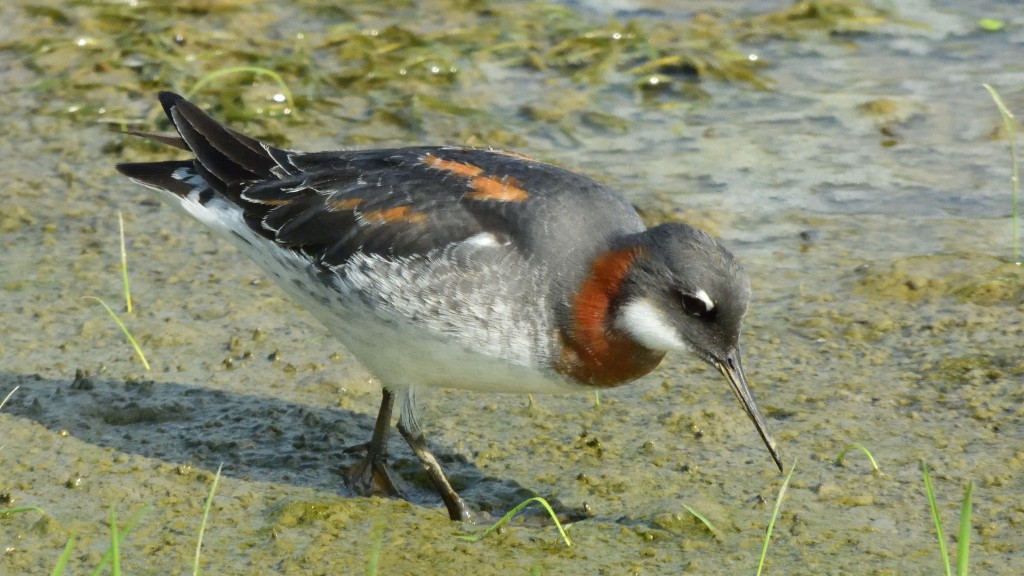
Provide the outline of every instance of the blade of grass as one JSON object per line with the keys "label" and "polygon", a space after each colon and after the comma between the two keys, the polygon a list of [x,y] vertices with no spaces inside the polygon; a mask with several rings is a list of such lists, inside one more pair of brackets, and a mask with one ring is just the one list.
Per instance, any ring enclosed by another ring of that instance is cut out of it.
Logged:
{"label": "blade of grass", "polygon": [[847,453],[852,450],[858,450],[863,452],[868,458],[872,465],[874,473],[880,471],[876,461],[869,450],[861,444],[854,443],[847,446],[840,452],[836,459],[835,464],[838,465],[844,465],[844,458]]}
{"label": "blade of grass", "polygon": [[[0,410],[2,410],[5,405],[13,395],[20,387],[19,385],[11,389],[9,393],[0,401]],[[0,444],[0,450],[3,450],[6,446],[6,444]]]}
{"label": "blade of grass", "polygon": [[111,576],[120,576],[120,539],[116,516],[116,512],[112,504],[109,509],[109,517],[111,537],[110,551],[111,557]]}
{"label": "blade of grass", "polygon": [[57,561],[51,574],[51,576],[62,576],[65,571],[74,547],[75,537],[69,537],[65,546]]}
{"label": "blade of grass", "polygon": [[[190,98],[211,82],[224,76],[233,74],[246,73],[267,76],[277,84],[285,98],[291,113],[294,117],[299,117],[291,90],[280,75],[273,70],[264,67],[243,65],[225,68],[213,71],[203,76],[193,85],[191,89],[185,92],[185,97]],[[153,125],[163,113],[162,107],[156,106],[147,116],[144,124]]]}
{"label": "blade of grass", "polygon": [[223,463],[221,463],[218,468],[212,482],[210,490],[206,500],[198,534],[193,566],[193,576],[199,576],[200,572],[199,568],[203,538],[214,496],[222,471]]}
{"label": "blade of grass", "polygon": [[999,110],[1008,137],[1011,159],[1012,181],[1012,234],[1014,262],[1018,265],[1022,263],[1019,246],[1018,209],[1019,187],[1020,183],[1016,149],[1015,143],[1014,116],[1006,106],[997,91],[990,84],[983,84],[984,88],[988,91]]}
{"label": "blade of grass", "polygon": [[993,18],[980,18],[978,21],[978,26],[987,32],[996,32],[1004,29],[1006,24],[1001,20]]}
{"label": "blade of grass", "polygon": [[374,525],[372,541],[370,557],[367,564],[366,576],[378,576],[379,565],[385,529],[385,524],[382,518]]}
{"label": "blade of grass", "polygon": [[94,300],[102,305],[107,311],[126,337],[147,370],[152,370],[147,360],[138,344],[119,317],[110,306],[105,303],[102,299],[92,296],[86,296],[82,298]]}
{"label": "blade of grass", "polygon": [[957,572],[957,576],[968,576],[969,568],[969,553],[971,533],[972,500],[973,486],[973,481],[969,481],[965,489],[961,505],[961,510],[960,523],[958,537],[958,549]]}
{"label": "blade of grass", "polygon": [[4,408],[3,407],[20,387],[19,385],[13,388],[3,399],[0,403],[0,409]]}
{"label": "blade of grass", "polygon": [[14,508],[0,509],[0,516],[5,516],[14,514],[27,512],[34,511],[46,517],[46,512],[42,509],[38,507],[32,506],[26,506],[24,507],[18,507]]}
{"label": "blade of grass", "polygon": [[946,576],[952,576],[951,568],[943,530],[941,520],[935,498],[934,490],[926,461],[922,460],[921,465],[927,495],[931,511],[937,534],[941,556],[943,561]]}
{"label": "blade of grass", "polygon": [[121,268],[126,306],[127,313],[131,314],[133,310],[131,297],[127,266],[127,261],[124,228],[122,213],[119,210],[118,214],[121,264]]}
{"label": "blade of grass", "polygon": [[471,542],[479,541],[488,535],[506,524],[522,510],[532,503],[537,502],[543,506],[553,520],[559,532],[567,546],[571,547],[573,543],[566,533],[562,525],[551,507],[545,499],[538,496],[529,499],[519,504],[507,513],[493,525],[479,535],[464,535],[456,536],[456,538],[466,541]]}
{"label": "blade of grass", "polygon": [[200,89],[213,81],[224,76],[234,74],[245,73],[268,76],[278,85],[288,104],[292,111],[292,115],[296,113],[292,93],[287,85],[279,74],[271,69],[257,66],[235,66],[221,69],[211,72],[200,78],[192,88],[184,95],[189,98],[201,90]]}
{"label": "blade of grass", "polygon": [[797,461],[795,460],[786,476],[777,496],[772,515],[769,523],[767,527],[757,572],[757,576],[762,574],[768,547],[773,529],[781,508],[781,504],[791,478],[796,466]]}
{"label": "blade of grass", "polygon": [[[149,507],[148,505],[142,509],[122,528],[118,532],[117,544],[118,549],[141,518],[148,510]],[[106,552],[92,572],[90,576],[99,576],[107,566],[113,561],[115,549],[111,547]]]}
{"label": "blade of grass", "polygon": [[680,503],[687,511],[701,522],[709,531],[713,536],[717,537],[717,532],[715,528],[712,524],[708,519],[686,503]]}

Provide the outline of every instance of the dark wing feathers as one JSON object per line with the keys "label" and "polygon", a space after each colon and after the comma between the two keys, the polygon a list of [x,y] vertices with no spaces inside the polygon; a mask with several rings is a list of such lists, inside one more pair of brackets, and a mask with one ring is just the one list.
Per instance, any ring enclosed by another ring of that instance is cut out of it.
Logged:
{"label": "dark wing feathers", "polygon": [[[426,147],[379,150],[301,153],[272,148],[224,126],[181,96],[164,92],[159,99],[182,139],[159,136],[158,141],[186,147],[195,155],[195,160],[118,165],[119,171],[146,184],[186,197],[196,181],[186,182],[181,175],[198,174],[220,196],[240,207],[247,225],[264,237],[306,254],[325,267],[340,265],[357,252],[393,257],[420,254],[464,240],[485,231],[502,241],[514,240],[518,248],[529,253],[578,217],[609,221],[610,228],[639,226],[639,219],[623,200],[621,207],[608,205],[621,203],[602,186],[588,178],[512,154],[478,149]],[[610,208],[634,214],[623,222]],[[530,201],[544,196],[545,202]]]}
{"label": "dark wing feathers", "polygon": [[287,178],[255,184],[244,191],[243,198],[256,204],[251,209],[264,211],[263,226],[274,231],[274,240],[314,255],[327,266],[342,263],[357,251],[398,257],[424,253],[467,238],[483,230],[480,224],[462,204],[465,186],[438,186],[438,177],[419,164],[418,149],[379,151],[375,156],[360,155],[351,159],[346,152],[320,157],[321,163],[312,163],[301,154],[292,154],[291,158],[302,166],[301,171]]}
{"label": "dark wing feathers", "polygon": [[483,230],[477,221],[460,203],[467,186],[439,185],[440,175],[419,163],[420,149],[311,153],[296,153],[270,147],[224,126],[181,96],[166,92],[160,94],[160,102],[181,137],[155,136],[156,141],[190,150],[195,156],[194,160],[117,165],[119,171],[145,184],[185,196],[194,190],[193,184],[172,175],[183,167],[200,176],[213,190],[242,209],[245,221],[258,234],[307,254],[326,267],[341,264],[357,251],[390,256],[409,256],[463,240]]}

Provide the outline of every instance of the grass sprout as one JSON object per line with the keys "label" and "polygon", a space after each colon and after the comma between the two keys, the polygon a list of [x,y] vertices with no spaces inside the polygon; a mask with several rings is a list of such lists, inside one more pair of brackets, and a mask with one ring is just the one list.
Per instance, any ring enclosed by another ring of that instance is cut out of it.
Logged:
{"label": "grass sprout", "polygon": [[133,310],[127,266],[127,259],[123,217],[120,211],[118,213],[121,266],[121,268],[126,306],[127,313],[131,314]]}
{"label": "grass sprout", "polygon": [[1006,24],[1003,20],[992,18],[980,18],[977,22],[978,26],[983,30],[987,32],[995,32],[1003,30]]}
{"label": "grass sprout", "polygon": [[202,517],[199,529],[193,564],[193,576],[199,576],[200,572],[199,568],[203,538],[205,532],[212,503],[221,474],[223,466],[222,462],[218,467],[217,471],[213,479],[210,490],[205,503]]}
{"label": "grass sprout", "polygon": [[712,535],[717,537],[717,531],[711,522],[703,515],[687,504],[685,503],[680,503],[684,508],[704,525]]}
{"label": "grass sprout", "polygon": [[778,518],[784,496],[786,492],[791,478],[796,467],[796,459],[786,476],[779,490],[773,510],[771,518],[767,527],[764,539],[757,572],[757,576],[761,575],[763,570],[769,544],[774,526]]}
{"label": "grass sprout", "polygon": [[967,576],[969,569],[969,553],[971,533],[972,500],[973,490],[973,481],[969,481],[965,489],[961,504],[961,512],[958,536],[958,553],[957,572],[958,576]]}
{"label": "grass sprout", "polygon": [[111,543],[110,547],[111,565],[111,576],[120,576],[121,572],[120,565],[120,550],[121,540],[119,536],[119,530],[117,525],[116,512],[112,504],[109,510],[110,533]]}
{"label": "grass sprout", "polygon": [[511,521],[517,514],[532,503],[537,502],[541,504],[546,510],[554,522],[560,534],[567,546],[573,546],[572,542],[550,505],[544,498],[538,496],[526,500],[515,507],[507,513],[494,524],[481,533],[476,535],[463,535],[457,536],[458,539],[470,542],[475,542],[482,539]]}
{"label": "grass sprout", "polygon": [[0,403],[0,409],[4,408],[3,407],[20,387],[20,385],[14,387],[3,399]]}
{"label": "grass sprout", "polygon": [[42,509],[38,507],[32,506],[26,506],[24,507],[19,507],[3,509],[0,509],[0,516],[7,516],[9,515],[34,511],[46,517],[46,512]]}
{"label": "grass sprout", "polygon": [[[133,310],[127,266],[127,255],[124,229],[123,216],[121,212],[118,213],[120,251],[120,259],[122,280],[127,313],[131,314]],[[116,312],[103,300],[94,296],[87,296],[83,298],[94,300],[102,305],[126,337],[147,371],[151,370],[151,367],[137,342],[126,326]]]}
{"label": "grass sprout", "polygon": [[[110,532],[110,546],[99,562],[90,573],[93,576],[98,576],[108,569],[111,576],[118,576],[122,575],[121,564],[121,552],[125,540],[148,510],[149,506],[145,507],[133,516],[126,524],[119,526],[115,510],[112,505],[108,513]],[[220,465],[214,477],[204,508],[203,516],[200,525],[193,569],[193,576],[199,575],[199,562],[201,545],[210,510],[222,470],[223,465]],[[63,550],[53,568],[50,576],[63,576],[75,547],[76,538],[73,534],[68,539]],[[41,509],[34,507],[27,507],[19,509],[0,510],[0,515],[7,512],[35,510],[45,514]]]}
{"label": "grass sprout", "polygon": [[[17,388],[22,387],[22,386],[18,385],[11,388],[9,393],[7,393],[7,396],[3,397],[3,400],[0,400],[0,410],[3,410],[4,405],[6,405],[8,400],[17,392]],[[3,450],[7,445],[5,444],[0,444],[0,450]]]}
{"label": "grass sprout", "polygon": [[1013,256],[1014,262],[1019,266],[1022,262],[1019,244],[1018,211],[1018,203],[1020,182],[1015,141],[1014,116],[1007,107],[996,90],[990,84],[983,84],[984,88],[988,91],[999,110],[1007,134],[1011,159],[1012,207],[1012,230]]}
{"label": "grass sprout", "polygon": [[[121,575],[120,564],[120,550],[125,539],[141,518],[148,510],[150,506],[146,506],[130,519],[127,524],[122,527],[118,527],[115,513],[112,506],[109,513],[111,532],[111,545],[91,573],[91,576],[100,576],[109,564],[111,576]],[[62,576],[74,546],[75,536],[70,536],[51,574],[53,576]]]}
{"label": "grass sprout", "polygon": [[[969,552],[971,532],[972,499],[973,493],[973,482],[968,482],[961,503],[961,510],[957,545],[958,558],[956,572],[957,576],[969,576]],[[945,535],[936,502],[933,482],[926,462],[922,460],[921,465],[926,493],[935,527],[946,576],[952,576],[953,572],[950,564]]]}
{"label": "grass sprout", "polygon": [[147,371],[151,370],[151,367],[137,342],[114,310],[100,298],[93,296],[87,296],[83,298],[93,300],[101,304],[107,311],[126,337],[145,367]]}
{"label": "grass sprout", "polygon": [[876,461],[870,451],[865,446],[855,443],[846,446],[838,455],[835,461],[836,466],[843,466],[845,456],[848,452],[856,450],[864,453],[871,463],[874,472],[881,472]]}
{"label": "grass sprout", "polygon": [[366,576],[377,576],[379,569],[382,547],[386,525],[383,520],[379,520],[374,526],[371,544],[371,550],[370,557],[367,564]]}
{"label": "grass sprout", "polygon": [[68,537],[68,539],[64,548],[55,565],[53,570],[51,572],[51,576],[61,576],[65,571],[74,548],[74,544],[75,540],[74,536]]}
{"label": "grass sprout", "polygon": [[[0,402],[0,410],[4,409],[3,408],[16,391],[20,388],[20,385],[13,387],[8,393]],[[6,447],[6,444],[0,444],[0,450]]]}
{"label": "grass sprout", "polygon": [[946,576],[952,576],[946,544],[944,531],[935,498],[934,490],[931,478],[927,464],[922,460],[921,465],[925,488],[936,530],[940,551],[943,561]]}

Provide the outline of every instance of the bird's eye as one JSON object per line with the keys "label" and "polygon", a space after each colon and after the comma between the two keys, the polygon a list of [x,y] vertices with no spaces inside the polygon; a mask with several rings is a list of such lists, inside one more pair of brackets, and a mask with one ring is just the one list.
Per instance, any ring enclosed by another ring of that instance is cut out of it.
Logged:
{"label": "bird's eye", "polygon": [[701,319],[708,320],[714,319],[716,312],[715,304],[704,290],[698,290],[691,293],[685,292],[681,292],[681,303],[684,310],[687,314]]}

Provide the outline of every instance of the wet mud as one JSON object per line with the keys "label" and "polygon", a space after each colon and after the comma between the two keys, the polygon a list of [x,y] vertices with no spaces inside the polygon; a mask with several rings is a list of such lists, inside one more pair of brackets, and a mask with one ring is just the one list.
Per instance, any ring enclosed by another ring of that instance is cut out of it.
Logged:
{"label": "wet mud", "polygon": [[[113,173],[114,162],[155,157],[155,150],[110,130],[109,114],[136,119],[150,113],[156,79],[91,64],[75,73],[77,93],[48,92],[46,58],[29,61],[17,48],[55,26],[70,39],[96,31],[88,3],[70,11],[70,22],[46,6],[16,1],[0,8],[8,27],[0,33],[1,121],[0,158],[0,398],[17,388],[0,412],[0,508],[38,507],[45,511],[0,515],[0,574],[50,573],[69,536],[77,538],[69,570],[92,570],[109,547],[108,510],[131,528],[120,550],[125,573],[160,574],[188,570],[212,476],[224,466],[203,543],[202,566],[207,573],[341,574],[366,572],[375,531],[382,535],[381,574],[753,574],[781,477],[721,377],[693,358],[676,354],[639,382],[600,394],[533,397],[440,391],[423,396],[423,424],[455,487],[485,519],[539,494],[560,510],[586,514],[568,529],[576,545],[567,549],[552,526],[533,516],[475,544],[455,538],[483,527],[451,523],[410,452],[394,438],[394,462],[410,493],[409,501],[354,496],[343,483],[354,457],[344,449],[369,439],[380,386],[316,321],[297,308],[234,249]],[[1011,261],[1009,160],[998,114],[981,83],[994,84],[1012,110],[1024,111],[1024,74],[1012,57],[1024,38],[1021,15],[1010,4],[906,1],[880,23],[862,14],[828,31],[736,35],[735,44],[764,62],[756,81],[656,70],[676,83],[667,94],[636,87],[649,77],[616,62],[582,76],[554,61],[465,63],[449,51],[460,72],[423,88],[433,101],[386,95],[390,80],[345,93],[340,87],[297,94],[298,109],[285,113],[267,78],[250,79],[221,96],[194,96],[254,133],[300,149],[452,142],[507,147],[593,175],[623,191],[649,221],[687,220],[721,237],[747,267],[755,294],[744,332],[744,367],[787,464],[796,466],[768,552],[767,571],[780,574],[934,574],[942,566],[919,467],[928,461],[947,532],[954,533],[964,485],[975,482],[971,566],[979,574],[1016,574],[1024,571],[1020,537],[1024,514],[1024,273]],[[246,25],[272,39],[332,32],[332,43],[374,20],[383,31],[388,15],[325,14],[296,6],[247,10]],[[653,3],[618,8],[617,20],[655,29],[660,21],[696,21],[705,32],[728,20],[732,3],[722,3],[713,23],[690,3]],[[238,9],[217,3],[151,26],[209,28]],[[123,212],[134,312],[123,310],[116,213]],[[86,296],[100,296],[121,314],[154,368],[147,372],[103,308]],[[600,5],[572,4],[556,8],[602,31],[611,25]],[[427,36],[443,28],[443,17],[400,23]],[[836,455],[854,442],[870,449],[881,471],[854,450],[837,466]],[[979,30],[980,15],[1008,22],[1000,33]],[[311,72],[281,66],[286,82]],[[751,9],[776,12],[787,6],[761,1]],[[684,503],[707,517],[713,531],[685,510]]]}

